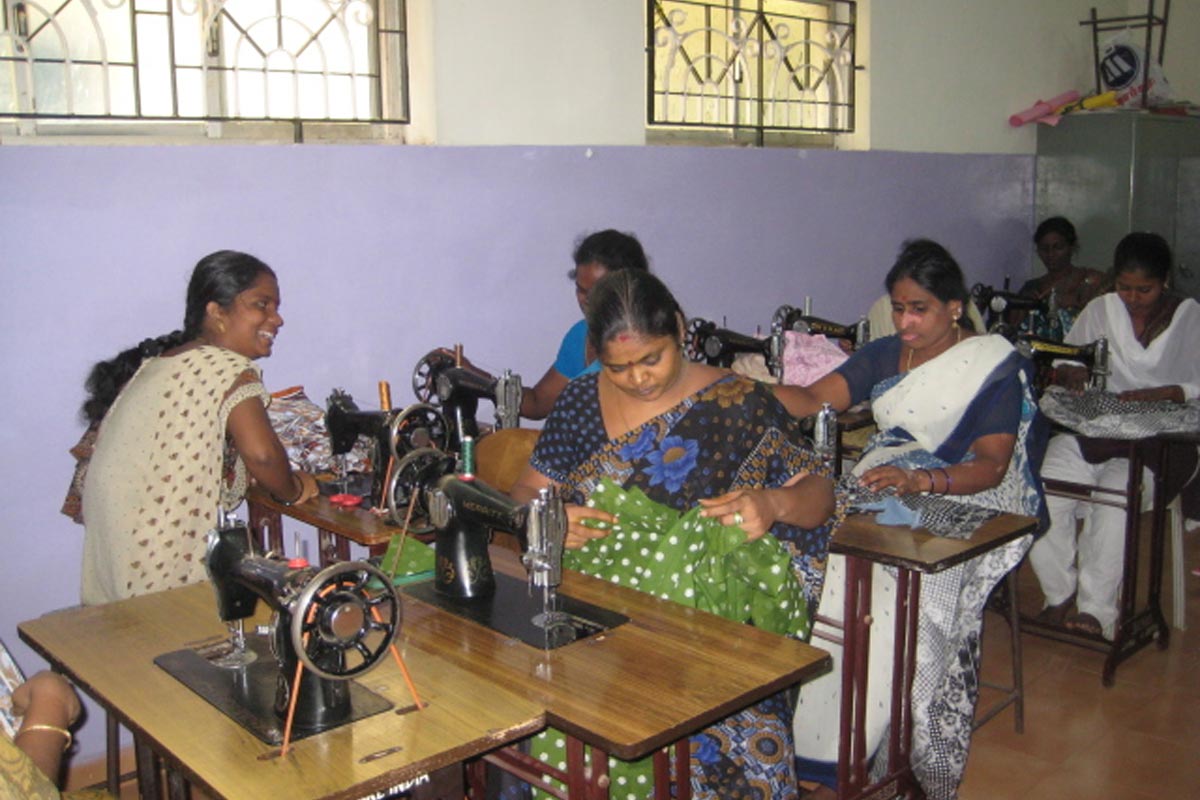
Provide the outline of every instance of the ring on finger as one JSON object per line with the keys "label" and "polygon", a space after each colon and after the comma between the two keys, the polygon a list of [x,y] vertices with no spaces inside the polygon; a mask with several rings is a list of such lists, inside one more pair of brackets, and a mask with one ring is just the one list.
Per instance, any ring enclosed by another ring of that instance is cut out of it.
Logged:
{"label": "ring on finger", "polygon": [[733,515],[733,524],[736,526],[740,526],[744,523],[745,519],[741,512],[735,512]]}

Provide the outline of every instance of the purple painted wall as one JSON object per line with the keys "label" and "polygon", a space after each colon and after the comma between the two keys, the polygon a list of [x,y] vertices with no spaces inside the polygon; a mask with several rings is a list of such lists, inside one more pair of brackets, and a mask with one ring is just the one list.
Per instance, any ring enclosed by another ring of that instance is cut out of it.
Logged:
{"label": "purple painted wall", "polygon": [[[575,237],[603,226],[635,231],[688,314],[721,320],[746,333],[768,325],[775,307],[813,296],[815,312],[836,320],[855,320],[882,291],[882,279],[902,240],[919,234],[940,240],[959,258],[971,283],[1023,278],[1030,268],[1033,203],[1033,157],[654,147],[607,148],[547,147],[463,148],[217,145],[201,147],[0,147],[0,240],[3,244],[0,325],[4,417],[0,424],[5,479],[0,487],[1,586],[0,635],[29,672],[44,665],[16,636],[16,623],[77,601],[82,530],[57,512],[74,463],[67,452],[83,429],[76,418],[87,368],[125,346],[180,325],[186,276],[199,256],[221,247],[258,254],[279,272],[287,324],[264,371],[269,389],[303,384],[318,404],[337,385],[373,406],[378,379],[390,379],[395,403],[411,402],[410,374],[416,359],[435,346],[462,342],[473,361],[490,369],[512,368],[531,384],[546,370],[564,331],[579,315],[566,274]],[[83,756],[101,753],[102,727],[95,716],[83,734]]]}

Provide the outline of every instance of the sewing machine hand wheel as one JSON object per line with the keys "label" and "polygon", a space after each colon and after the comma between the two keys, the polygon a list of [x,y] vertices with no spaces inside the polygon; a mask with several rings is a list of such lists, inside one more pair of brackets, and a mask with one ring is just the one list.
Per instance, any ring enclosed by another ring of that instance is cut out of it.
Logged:
{"label": "sewing machine hand wheel", "polygon": [[455,358],[447,353],[435,349],[427,354],[418,361],[414,369],[412,378],[413,390],[419,402],[430,404],[435,406],[440,405],[441,401],[436,390],[436,378],[439,372],[455,366]]}
{"label": "sewing machine hand wheel", "polygon": [[399,629],[402,615],[399,598],[389,578],[377,568],[365,562],[354,561],[334,564],[321,571],[305,586],[293,607],[290,635],[298,660],[310,671],[322,678],[344,680],[368,671],[384,656]]}
{"label": "sewing machine hand wheel", "polygon": [[695,362],[701,362],[705,360],[704,341],[715,327],[713,323],[701,318],[693,318],[687,322],[684,340],[684,353],[689,360]]}
{"label": "sewing machine hand wheel", "polygon": [[423,534],[431,532],[434,528],[428,520],[427,510],[422,505],[421,494],[426,484],[453,470],[454,457],[444,452],[428,448],[421,448],[412,451],[396,462],[388,485],[385,489],[385,504],[391,520],[398,525],[404,525],[410,504],[416,497],[416,504],[407,530],[412,534]]}
{"label": "sewing machine hand wheel", "polygon": [[409,406],[394,418],[390,427],[389,437],[392,458],[398,461],[407,454],[421,448],[432,448],[445,451],[449,443],[449,428],[443,415],[432,405],[425,403],[418,403]]}

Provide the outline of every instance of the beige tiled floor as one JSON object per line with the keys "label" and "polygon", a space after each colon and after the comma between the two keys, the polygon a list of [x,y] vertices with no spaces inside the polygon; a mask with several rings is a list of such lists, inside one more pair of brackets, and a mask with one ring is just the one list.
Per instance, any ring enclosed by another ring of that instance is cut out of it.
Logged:
{"label": "beige tiled floor", "polygon": [[[1118,667],[1114,686],[1105,689],[1100,680],[1104,657],[1097,652],[1027,634],[1023,636],[1026,696],[1024,735],[1015,734],[1011,707],[976,732],[959,800],[1132,800],[1200,798],[1200,577],[1186,575],[1188,631],[1172,629],[1169,648],[1163,651],[1152,645]],[[989,613],[985,619],[983,665],[984,680],[1003,682],[1008,677],[1008,631],[1003,619]],[[1021,574],[1022,606],[1035,611],[1041,601],[1035,577],[1026,565]],[[1187,568],[1200,566],[1200,529],[1185,534]],[[1164,610],[1170,622],[1170,557],[1164,583]],[[985,707],[989,697],[986,688],[979,707]]]}

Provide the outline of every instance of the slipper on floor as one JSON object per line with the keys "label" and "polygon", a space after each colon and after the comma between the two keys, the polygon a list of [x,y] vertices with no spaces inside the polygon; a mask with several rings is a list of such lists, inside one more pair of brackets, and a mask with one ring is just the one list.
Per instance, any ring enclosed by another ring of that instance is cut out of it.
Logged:
{"label": "slipper on floor", "polygon": [[1103,629],[1099,621],[1092,615],[1085,613],[1075,613],[1065,620],[1065,626],[1070,630],[1079,633],[1096,636],[1103,636]]}
{"label": "slipper on floor", "polygon": [[1046,625],[1059,627],[1063,626],[1068,615],[1073,607],[1074,601],[1074,595],[1062,603],[1056,605],[1044,607],[1035,617],[1036,622]]}

